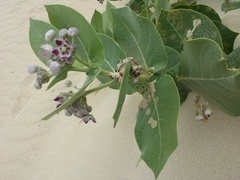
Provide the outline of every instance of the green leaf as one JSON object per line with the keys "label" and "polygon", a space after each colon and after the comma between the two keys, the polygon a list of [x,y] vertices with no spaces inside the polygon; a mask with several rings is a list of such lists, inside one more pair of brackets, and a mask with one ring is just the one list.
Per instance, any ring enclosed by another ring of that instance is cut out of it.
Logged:
{"label": "green leaf", "polygon": [[[98,34],[101,41],[104,47],[105,53],[104,51],[105,56],[105,60],[101,68],[106,71],[112,72],[116,72],[115,71],[117,64],[121,62],[119,61],[126,58],[126,56],[122,50],[114,40],[110,37],[106,35],[102,34]],[[111,80],[110,77],[102,76],[101,75],[97,77],[100,82],[103,83],[109,82]],[[120,83],[117,83],[112,86],[109,88],[118,89],[120,88]],[[129,88],[127,94],[131,94],[134,92],[136,92],[131,88]]]}
{"label": "green leaf", "polygon": [[223,11],[226,13],[229,11],[236,10],[234,9],[239,9],[240,7],[240,2],[229,2],[227,3],[223,3],[221,9]]}
{"label": "green leaf", "polygon": [[39,51],[41,50],[40,46],[44,44],[49,44],[53,45],[53,41],[52,43],[47,42],[45,39],[45,33],[49,30],[53,29],[54,30],[58,33],[58,30],[52,25],[48,23],[38,20],[30,19],[30,23],[29,38],[30,44],[32,48],[32,49],[37,57],[39,58],[41,62],[47,66],[47,61],[44,59],[39,55]]}
{"label": "green leaf", "polygon": [[178,9],[176,10],[167,11],[163,10],[160,16],[158,25],[158,29],[163,39],[165,45],[169,46],[175,49],[179,52],[181,51],[181,47],[186,36],[188,30],[192,30],[193,28],[193,20],[198,19],[200,19],[202,23],[197,27],[193,33],[193,38],[200,38],[205,37],[213,40],[217,42],[222,49],[222,46],[223,48],[221,35],[218,30],[214,23],[206,16],[198,12],[188,9]]}
{"label": "green leaf", "polygon": [[84,93],[86,89],[93,81],[99,74],[101,72],[101,68],[97,68],[99,69],[91,69],[88,75],[87,79],[81,89],[69,99],[63,104],[52,112],[43,118],[41,119],[43,120],[47,120],[53,116],[58,113],[62,110],[68,107],[73,103],[79,98],[84,95]]}
{"label": "green leaf", "polygon": [[91,24],[95,30],[96,32],[100,33],[104,33],[103,26],[103,19],[102,15],[99,11],[95,10],[91,20]]}
{"label": "green leaf", "polygon": [[74,39],[78,47],[76,54],[78,56],[85,62],[90,64],[92,68],[100,67],[104,61],[103,47],[99,39],[95,30],[94,29],[87,21],[83,16],[73,9],[70,8],[62,5],[45,5],[51,24],[52,24],[59,29],[74,27],[76,27],[79,31],[79,35],[75,38]]}
{"label": "green leaf", "polygon": [[227,54],[231,53],[233,50],[234,44],[236,37],[240,34],[235,32],[234,32],[227,27],[221,23],[216,21],[213,21],[216,26],[218,29],[222,37],[224,52]]}
{"label": "green leaf", "polygon": [[126,66],[124,70],[124,74],[122,79],[120,88],[119,93],[118,101],[116,109],[113,116],[114,122],[114,126],[115,128],[118,121],[120,114],[122,110],[123,105],[125,100],[126,95],[128,91],[129,85],[128,86],[129,80],[129,74],[130,68],[130,64],[126,64]]}
{"label": "green leaf", "polygon": [[118,9],[112,9],[113,19],[113,31],[114,37],[120,46],[124,51],[128,57],[133,57],[137,63],[141,65],[145,68],[154,67],[155,71],[156,72],[160,70],[165,68],[167,63],[167,57],[166,53],[161,37],[158,32],[154,24],[149,20],[145,18],[137,16],[133,11],[131,11],[129,7],[125,7]]}
{"label": "green leaf", "polygon": [[107,1],[105,10],[102,14],[103,20],[103,29],[105,34],[111,37],[113,37],[112,31],[113,25],[113,19],[111,9],[114,8],[116,8],[108,1]]}
{"label": "green leaf", "polygon": [[204,39],[196,39],[189,41],[185,41],[184,44],[181,59],[179,78],[180,82],[187,86],[191,90],[197,93],[204,98],[211,104],[229,115],[234,116],[240,116],[240,70],[235,71],[227,68],[226,61],[223,56],[223,52],[217,43],[211,40],[203,38]]}
{"label": "green leaf", "polygon": [[137,143],[141,152],[141,157],[153,172],[156,179],[167,161],[169,157],[176,148],[178,143],[177,140],[177,121],[179,109],[179,98],[178,91],[174,82],[174,81],[170,75],[165,74],[165,75],[155,77],[156,81],[151,84],[155,88],[150,88],[148,92],[143,99],[139,106],[139,110],[137,116],[137,120],[135,128],[135,135]]}
{"label": "green leaf", "polygon": [[227,56],[227,63],[229,68],[234,69],[240,69],[240,46],[233,51]]}
{"label": "green leaf", "polygon": [[205,15],[210,19],[213,21],[216,21],[221,22],[221,19],[217,12],[212,8],[206,5],[200,5],[202,4],[196,5],[188,5],[184,4],[186,5],[181,4],[183,5],[179,5],[173,8],[176,9],[191,9]]}

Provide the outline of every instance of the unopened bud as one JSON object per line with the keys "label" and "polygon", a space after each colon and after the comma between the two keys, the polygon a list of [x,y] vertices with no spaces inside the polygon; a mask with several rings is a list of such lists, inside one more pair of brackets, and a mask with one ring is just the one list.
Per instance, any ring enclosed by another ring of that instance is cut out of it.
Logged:
{"label": "unopened bud", "polygon": [[61,29],[59,32],[59,36],[61,37],[65,37],[69,34],[68,33],[67,29]]}
{"label": "unopened bud", "polygon": [[68,35],[72,37],[73,37],[79,34],[79,32],[77,28],[76,27],[72,27],[68,29]]}
{"label": "unopened bud", "polygon": [[61,65],[57,62],[55,61],[51,63],[49,69],[50,67],[50,71],[55,75],[57,75],[61,70]]}
{"label": "unopened bud", "polygon": [[73,83],[69,80],[66,80],[65,79],[64,84],[66,87],[70,87],[72,84]]}
{"label": "unopened bud", "polygon": [[41,89],[42,87],[42,85],[37,82],[36,83],[35,81],[34,86],[36,89]]}
{"label": "unopened bud", "polygon": [[54,40],[55,36],[56,36],[56,32],[54,30],[50,30],[48,31],[47,31],[45,35],[45,39],[46,41],[50,41]]}
{"label": "unopened bud", "polygon": [[37,72],[37,66],[34,64],[30,64],[28,67],[28,72],[31,74],[33,74]]}
{"label": "unopened bud", "polygon": [[64,109],[64,112],[65,116],[71,116],[73,114],[68,110],[70,109]]}

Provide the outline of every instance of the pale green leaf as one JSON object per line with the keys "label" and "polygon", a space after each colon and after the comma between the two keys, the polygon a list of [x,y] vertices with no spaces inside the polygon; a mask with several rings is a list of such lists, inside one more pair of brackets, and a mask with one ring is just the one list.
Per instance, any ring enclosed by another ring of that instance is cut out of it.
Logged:
{"label": "pale green leaf", "polygon": [[150,67],[154,67],[154,71],[156,72],[160,70],[165,68],[167,63],[167,57],[165,49],[161,37],[158,32],[154,24],[149,20],[145,18],[138,16],[132,11],[131,11],[129,7],[126,7],[118,9],[112,9],[113,19],[113,31],[114,37],[117,42],[124,51],[128,57],[133,57],[137,63],[141,65],[146,69]]}
{"label": "pale green leaf", "polygon": [[137,120],[135,128],[135,135],[137,143],[141,152],[141,157],[153,172],[156,179],[167,161],[169,157],[176,148],[178,143],[177,138],[177,121],[180,104],[179,103],[179,98],[178,91],[174,82],[174,81],[170,75],[165,74],[165,75],[155,77],[155,82],[153,81],[148,90],[139,106],[139,110],[137,116]]}
{"label": "pale green leaf", "polygon": [[227,60],[223,57],[223,53],[220,46],[213,41],[209,39],[203,39],[196,39],[189,41],[184,42],[181,60],[179,78],[180,82],[187,86],[188,88],[197,93],[204,98],[211,104],[226,113],[232,116],[240,116],[240,70],[230,69],[227,66]]}
{"label": "pale green leaf", "polygon": [[76,27],[79,31],[79,35],[74,38],[75,42],[78,46],[76,54],[82,60],[91,65],[91,67],[100,67],[104,61],[103,47],[99,39],[95,30],[94,29],[83,16],[73,9],[62,5],[45,5],[51,24],[52,24],[59,29],[59,30],[64,28],[67,29],[71,27]]}

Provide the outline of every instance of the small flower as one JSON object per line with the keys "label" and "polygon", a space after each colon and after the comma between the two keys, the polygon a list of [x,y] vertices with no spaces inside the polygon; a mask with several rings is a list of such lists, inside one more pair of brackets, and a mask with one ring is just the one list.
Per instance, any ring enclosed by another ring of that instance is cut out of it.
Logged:
{"label": "small flower", "polygon": [[41,50],[42,49],[39,53],[40,56],[47,60],[51,59],[53,56],[52,52],[53,48],[52,46],[48,44],[45,44],[41,46]]}
{"label": "small flower", "polygon": [[61,70],[61,65],[57,62],[55,61],[51,63],[49,69],[50,67],[50,71],[55,75],[59,74],[59,73]]}
{"label": "small flower", "polygon": [[195,116],[195,119],[198,121],[202,121],[204,118],[202,115],[197,113]]}
{"label": "small flower", "polygon": [[57,48],[53,49],[52,52],[53,54],[61,60],[68,63],[69,64],[73,63],[74,58],[73,60],[72,54],[74,50],[74,48],[72,44],[70,44],[70,42],[66,39],[58,39],[54,42],[56,42]]}
{"label": "small flower", "polygon": [[86,124],[91,120],[95,123],[96,123],[96,119],[92,116],[94,115],[89,114],[85,116],[82,118],[82,121]]}
{"label": "small flower", "polygon": [[37,66],[34,64],[30,64],[28,67],[28,72],[31,74],[33,74],[37,72]]}
{"label": "small flower", "polygon": [[77,116],[81,118],[89,114],[88,110],[85,108],[81,108],[81,109],[77,111]]}
{"label": "small flower", "polygon": [[56,36],[56,32],[54,30],[50,30],[48,31],[47,31],[45,35],[45,39],[46,41],[50,41],[54,40],[55,36]]}
{"label": "small flower", "polygon": [[57,108],[62,105],[66,100],[67,102],[68,96],[70,94],[66,93],[62,93],[53,100],[56,101],[56,108]]}
{"label": "small flower", "polygon": [[65,37],[69,34],[68,33],[67,29],[61,29],[59,32],[59,36],[61,37]]}
{"label": "small flower", "polygon": [[74,37],[78,35],[79,33],[78,29],[76,27],[72,27],[68,29],[68,35],[72,37]]}

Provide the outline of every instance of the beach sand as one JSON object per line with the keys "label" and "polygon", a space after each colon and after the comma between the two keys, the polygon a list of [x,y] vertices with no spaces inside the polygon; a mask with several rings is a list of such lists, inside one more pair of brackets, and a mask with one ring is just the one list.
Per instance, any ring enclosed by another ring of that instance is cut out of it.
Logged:
{"label": "beach sand", "polygon": [[[0,68],[0,81],[1,85],[0,92],[0,180],[112,180],[143,180],[154,179],[153,174],[143,161],[139,162],[140,152],[135,141],[134,132],[134,127],[136,119],[137,105],[141,96],[137,94],[127,98],[117,128],[113,128],[112,116],[117,102],[118,92],[108,89],[89,96],[88,100],[93,109],[93,113],[97,120],[96,124],[90,122],[89,124],[79,123],[80,119],[72,117],[66,117],[61,113],[46,121],[39,120],[56,108],[53,99],[64,89],[64,85],[60,83],[47,92],[45,85],[42,90],[36,90],[33,86],[35,76],[27,74],[27,66],[32,63],[40,65],[30,46],[28,37],[29,27],[29,18],[48,21],[47,14],[44,8],[44,4],[51,4],[55,3],[69,6],[82,13],[89,21],[95,9],[104,11],[104,5],[99,4],[94,0],[43,0],[39,1],[31,0],[10,0],[1,2],[0,11],[0,38],[3,43],[0,49]],[[189,98],[181,107],[178,125],[179,145],[160,174],[159,179],[168,180],[213,180],[240,179],[240,118],[228,116],[213,107],[214,113],[207,123],[196,122],[194,118],[194,94],[190,94]],[[224,23],[234,30],[240,32],[240,10],[221,14]],[[84,81],[86,77],[75,73],[70,74],[75,85],[80,86]],[[198,3],[209,3],[220,12],[221,1],[202,1]],[[125,1],[113,3],[117,6],[123,6]],[[92,88],[100,82],[94,82]],[[236,44],[240,42],[239,37]]]}

